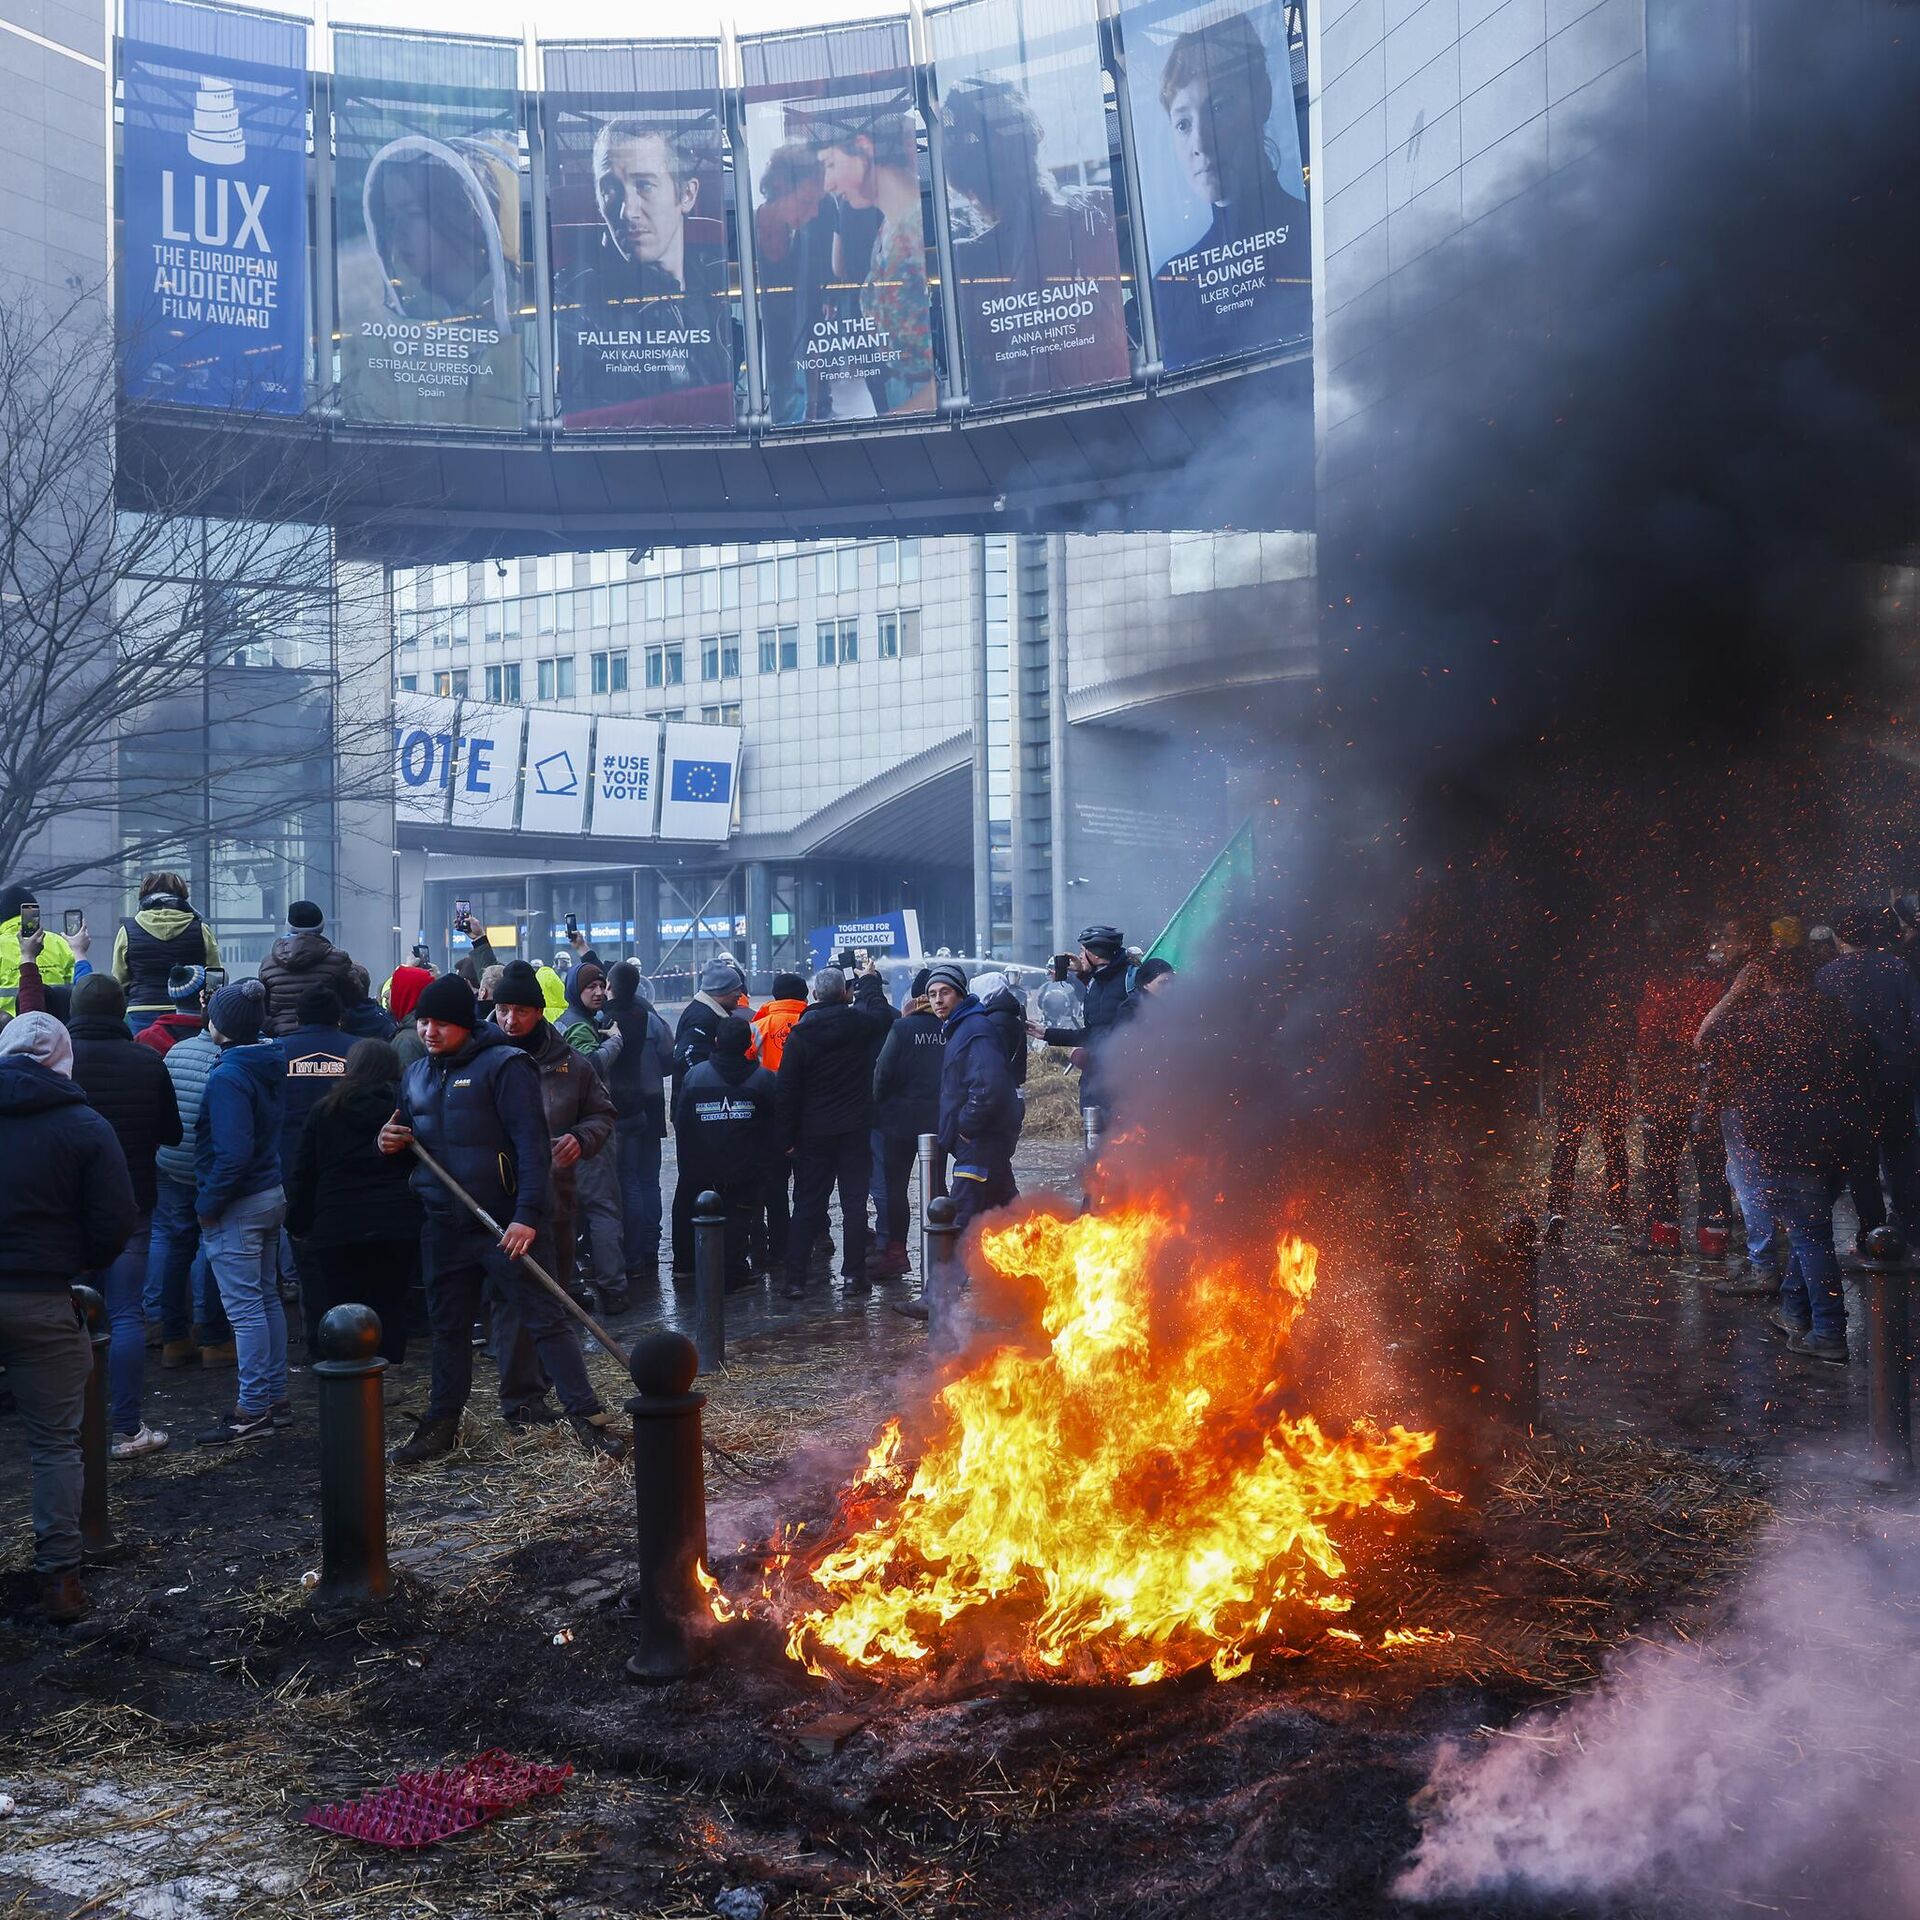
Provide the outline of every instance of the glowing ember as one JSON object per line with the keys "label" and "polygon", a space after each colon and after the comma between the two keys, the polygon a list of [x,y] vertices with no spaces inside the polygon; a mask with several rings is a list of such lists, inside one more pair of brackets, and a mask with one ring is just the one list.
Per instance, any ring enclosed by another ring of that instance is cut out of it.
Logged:
{"label": "glowing ember", "polygon": [[1404,1490],[1435,1437],[1361,1422],[1340,1438],[1287,1406],[1276,1362],[1315,1285],[1315,1248],[1286,1239],[1268,1262],[1194,1262],[1175,1283],[1168,1263],[1187,1254],[1178,1224],[1163,1211],[1139,1207],[1068,1220],[1040,1214],[983,1237],[982,1305],[998,1313],[1012,1296],[1037,1309],[1033,1339],[1003,1346],[940,1391],[917,1465],[902,1462],[902,1426],[890,1421],[841,1499],[840,1521],[819,1544],[785,1543],[762,1594],[788,1630],[788,1652],[818,1674],[826,1656],[862,1669],[901,1670],[968,1643],[989,1663],[1044,1677],[1154,1681],[1207,1663],[1223,1681],[1248,1672],[1258,1647],[1278,1642],[1290,1611],[1344,1611],[1341,1558],[1326,1524],[1367,1507],[1406,1513]]}

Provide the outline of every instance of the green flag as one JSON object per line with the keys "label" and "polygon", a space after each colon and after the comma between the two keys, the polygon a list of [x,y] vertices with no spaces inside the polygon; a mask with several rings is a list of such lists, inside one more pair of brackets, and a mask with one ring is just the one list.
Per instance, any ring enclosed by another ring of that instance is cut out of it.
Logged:
{"label": "green flag", "polygon": [[1254,848],[1251,818],[1236,831],[1187,896],[1148,951],[1147,957],[1163,957],[1181,972],[1194,964],[1226,914],[1250,900],[1254,876]]}

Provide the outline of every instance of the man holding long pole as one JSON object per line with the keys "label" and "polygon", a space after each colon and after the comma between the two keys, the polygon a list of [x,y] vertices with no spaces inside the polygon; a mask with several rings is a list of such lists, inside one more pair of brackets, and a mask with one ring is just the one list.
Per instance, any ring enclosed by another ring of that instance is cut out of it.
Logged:
{"label": "man holding long pole", "polygon": [[[554,1271],[549,1223],[551,1143],[537,1073],[529,1057],[495,1026],[480,1024],[472,988],[457,975],[444,975],[423,991],[413,1013],[426,1053],[405,1072],[399,1108],[378,1137],[382,1152],[403,1154],[419,1143],[445,1176],[423,1161],[412,1176],[426,1212],[424,1247],[432,1341],[431,1390],[427,1412],[393,1457],[397,1465],[415,1465],[444,1457],[457,1445],[460,1417],[472,1388],[472,1331],[484,1291],[493,1303],[498,1351],[509,1352],[523,1327],[555,1385],[577,1438],[590,1451],[617,1456],[624,1450],[611,1431],[561,1304],[520,1264],[529,1258]],[[496,1239],[476,1222],[475,1209],[508,1221]]]}

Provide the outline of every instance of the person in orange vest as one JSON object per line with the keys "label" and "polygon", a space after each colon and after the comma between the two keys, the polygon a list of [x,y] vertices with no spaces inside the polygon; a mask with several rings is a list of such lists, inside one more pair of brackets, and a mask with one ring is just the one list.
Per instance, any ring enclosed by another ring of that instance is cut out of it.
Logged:
{"label": "person in orange vest", "polygon": [[[808,990],[807,980],[789,971],[775,974],[772,983],[773,998],[753,1017],[754,1057],[767,1072],[777,1074],[784,1054],[787,1035],[806,1010]],[[792,1161],[782,1155],[767,1176],[764,1189],[767,1223],[765,1243],[769,1270],[780,1270],[784,1261],[791,1210]]]}

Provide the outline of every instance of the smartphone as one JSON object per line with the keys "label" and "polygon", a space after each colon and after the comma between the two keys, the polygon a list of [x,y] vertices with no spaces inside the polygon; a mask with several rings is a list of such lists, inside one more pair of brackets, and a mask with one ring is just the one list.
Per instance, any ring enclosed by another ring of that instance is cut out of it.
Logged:
{"label": "smartphone", "polygon": [[570,912],[565,915],[565,926],[567,935],[570,939],[577,934],[579,930],[576,913]]}
{"label": "smartphone", "polygon": [[69,938],[81,932],[85,921],[84,910],[70,907],[63,911],[63,934]]}
{"label": "smartphone", "polygon": [[463,900],[454,902],[453,917],[453,928],[459,932],[466,932],[471,902]]}
{"label": "smartphone", "polygon": [[218,966],[210,966],[205,969],[204,989],[209,996],[228,985],[228,969]]}
{"label": "smartphone", "polygon": [[37,933],[41,930],[40,909],[37,901],[23,900],[19,906],[19,931],[22,938]]}

